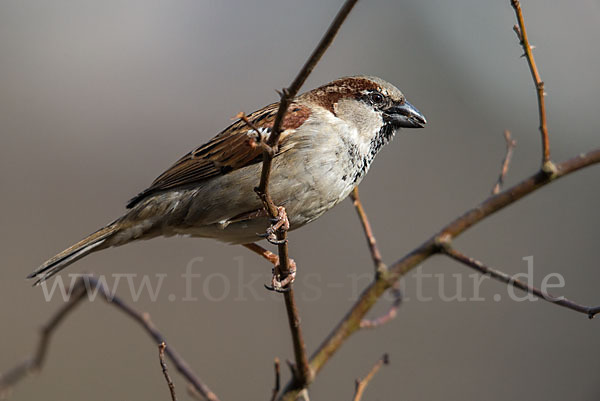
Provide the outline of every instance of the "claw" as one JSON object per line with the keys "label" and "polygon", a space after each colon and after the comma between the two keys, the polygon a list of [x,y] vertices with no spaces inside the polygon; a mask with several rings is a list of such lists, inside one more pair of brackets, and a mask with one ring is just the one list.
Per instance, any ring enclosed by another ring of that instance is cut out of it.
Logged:
{"label": "claw", "polygon": [[257,236],[265,239],[270,243],[276,245],[287,243],[287,239],[282,240],[278,240],[275,234],[268,229],[267,232],[263,233],[258,233],[256,234]]}
{"label": "claw", "polygon": [[272,224],[269,228],[267,228],[266,232],[262,234],[257,234],[259,237],[267,239],[271,244],[278,245],[283,244],[287,242],[287,240],[278,240],[275,233],[279,230],[287,231],[290,227],[289,221],[286,213],[285,208],[280,206],[276,209],[278,209],[278,213],[277,217],[269,219]]}
{"label": "claw", "polygon": [[272,271],[271,285],[264,285],[269,290],[281,293],[287,292],[291,290],[291,285],[294,281],[296,277],[296,272],[297,270],[295,261],[293,259],[289,259],[289,269],[284,279],[281,279],[281,275],[276,274],[279,264],[275,265]]}
{"label": "claw", "polygon": [[268,242],[274,245],[280,245],[284,244],[288,242],[287,239],[279,240],[273,235],[274,236],[269,236],[265,237]]}
{"label": "claw", "polygon": [[277,287],[271,286],[264,284],[264,286],[267,290],[272,291],[279,293],[285,293],[290,291],[292,289],[289,287],[284,288],[280,287]]}

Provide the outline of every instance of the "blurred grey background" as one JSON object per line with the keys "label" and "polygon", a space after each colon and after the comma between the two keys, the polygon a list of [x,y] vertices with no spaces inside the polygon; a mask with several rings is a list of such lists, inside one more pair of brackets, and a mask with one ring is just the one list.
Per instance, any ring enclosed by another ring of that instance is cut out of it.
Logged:
{"label": "blurred grey background", "polygon": [[[63,302],[58,295],[47,303],[40,288],[32,288],[23,277],[47,258],[124,212],[125,201],[142,189],[177,158],[219,132],[238,111],[249,112],[277,99],[274,90],[288,85],[341,5],[341,0],[203,1],[65,1],[1,0],[0,5],[0,178],[2,193],[0,317],[2,324],[0,371],[10,368],[32,351],[42,324]],[[427,129],[401,132],[381,153],[360,189],[386,262],[393,262],[455,217],[485,198],[496,180],[504,150],[503,129],[510,129],[518,143],[507,181],[512,184],[534,172],[540,159],[536,98],[529,72],[512,28],[516,19],[508,1],[454,0],[362,0],[305,86],[309,89],[343,75],[371,74],[395,83],[428,118]],[[311,388],[312,400],[351,399],[355,378],[363,376],[382,353],[389,352],[392,364],[381,371],[367,389],[365,400],[473,400],[477,399],[594,400],[600,398],[599,370],[600,322],[544,302],[516,302],[509,299],[505,285],[485,279],[479,295],[487,301],[444,302],[439,286],[450,296],[461,279],[464,296],[473,297],[471,270],[438,256],[407,276],[403,283],[408,299],[391,325],[355,334],[324,369]],[[148,312],[169,341],[223,400],[266,399],[272,390],[272,358],[293,358],[282,299],[262,289],[271,267],[245,250],[206,240],[171,238],[136,243],[90,256],[64,272],[102,274],[137,274],[136,287],[146,273],[155,285],[157,274],[167,274],[155,303],[144,291],[136,303],[124,282],[116,292],[139,309]],[[600,272],[597,254],[600,194],[600,168],[594,167],[553,184],[483,222],[456,241],[460,249],[511,274],[527,271],[524,257],[534,256],[534,282],[539,285],[546,274],[560,273],[567,284],[556,292],[586,304],[600,304]],[[150,400],[169,399],[154,345],[140,328],[113,308],[100,301],[81,305],[57,332],[41,375],[22,381],[11,399]],[[523,0],[529,34],[546,89],[553,159],[560,161],[599,145],[600,1]],[[312,352],[350,306],[372,271],[371,261],[351,203],[346,201],[315,223],[291,234],[291,253],[301,269],[296,287],[307,347]],[[183,301],[186,289],[182,275],[189,263],[201,277],[193,280],[193,301]],[[422,295],[433,298],[428,302],[416,300],[416,272],[439,275],[423,280]],[[171,368],[180,399],[186,399],[185,384]]]}

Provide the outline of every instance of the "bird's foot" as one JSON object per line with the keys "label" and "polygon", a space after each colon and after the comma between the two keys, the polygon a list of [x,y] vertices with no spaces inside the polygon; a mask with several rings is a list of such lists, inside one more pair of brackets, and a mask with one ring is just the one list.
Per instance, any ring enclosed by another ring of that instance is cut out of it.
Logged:
{"label": "bird's foot", "polygon": [[288,262],[288,271],[281,271],[278,275],[279,270],[279,263],[278,259],[272,271],[272,277],[270,286],[265,285],[266,288],[272,291],[282,293],[290,291],[291,287],[289,287],[294,281],[296,277],[296,272],[297,270],[295,261],[289,257]]}
{"label": "bird's foot", "polygon": [[284,207],[281,206],[277,207],[278,213],[277,217],[271,219],[272,225],[268,228],[264,234],[258,234],[272,244],[279,245],[288,241],[286,240],[279,240],[276,234],[278,230],[288,231],[290,227],[290,224]]}

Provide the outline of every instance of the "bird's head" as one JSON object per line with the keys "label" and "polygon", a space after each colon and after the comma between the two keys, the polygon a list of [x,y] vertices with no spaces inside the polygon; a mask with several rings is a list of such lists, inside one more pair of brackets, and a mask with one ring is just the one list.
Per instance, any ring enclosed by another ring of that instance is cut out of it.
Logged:
{"label": "bird's head", "polygon": [[359,125],[364,125],[372,114],[377,115],[379,124],[383,124],[385,129],[394,131],[400,128],[424,128],[426,121],[424,115],[410,103],[406,99],[403,93],[393,85],[377,77],[363,76],[353,76],[338,79],[311,91],[304,95],[314,102],[327,109],[340,118],[352,121]]}

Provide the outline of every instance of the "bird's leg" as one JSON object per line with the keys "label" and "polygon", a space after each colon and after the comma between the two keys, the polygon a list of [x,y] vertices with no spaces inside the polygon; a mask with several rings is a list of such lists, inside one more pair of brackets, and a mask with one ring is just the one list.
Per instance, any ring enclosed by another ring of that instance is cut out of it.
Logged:
{"label": "bird's leg", "polygon": [[287,231],[290,227],[289,221],[284,207],[280,206],[277,208],[278,212],[277,217],[271,219],[272,225],[267,229],[265,234],[259,234],[259,236],[263,237],[269,242],[275,245],[283,244],[287,240],[278,240],[276,234],[277,230],[282,230]]}
{"label": "bird's leg", "polygon": [[296,264],[294,260],[290,258],[289,261],[289,270],[285,279],[281,280],[279,276],[275,274],[276,268],[279,264],[279,257],[275,254],[260,246],[254,243],[248,243],[246,244],[242,244],[244,247],[261,256],[267,260],[274,265],[272,278],[271,283],[271,288],[278,292],[284,292],[284,287],[293,282],[296,276]]}
{"label": "bird's leg", "polygon": [[249,243],[241,245],[244,246],[244,247],[261,256],[267,260],[274,265],[280,264],[279,263],[279,257],[274,253],[266,249],[255,243]]}

